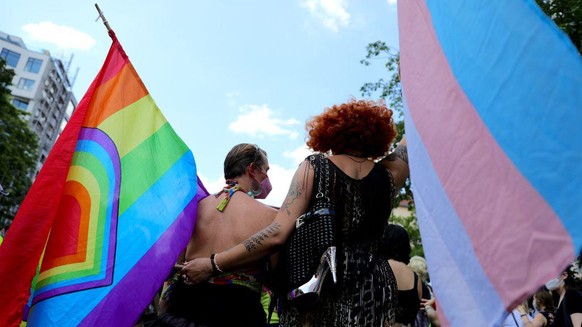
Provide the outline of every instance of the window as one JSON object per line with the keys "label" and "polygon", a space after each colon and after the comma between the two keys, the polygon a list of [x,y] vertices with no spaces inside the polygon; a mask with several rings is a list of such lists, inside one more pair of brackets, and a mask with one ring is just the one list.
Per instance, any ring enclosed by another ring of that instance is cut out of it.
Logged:
{"label": "window", "polygon": [[26,71],[34,73],[38,73],[39,72],[42,65],[42,60],[34,58],[28,58],[28,60],[24,69]]}
{"label": "window", "polygon": [[15,68],[20,58],[20,54],[16,52],[3,48],[0,54],[0,57],[6,60],[8,66],[14,67]]}
{"label": "window", "polygon": [[25,78],[21,78],[18,83],[17,88],[25,90],[31,90],[34,85],[34,80],[27,79]]}
{"label": "window", "polygon": [[71,101],[69,101],[66,108],[66,115],[68,118],[72,116],[74,109],[75,111],[75,106],[73,102]]}
{"label": "window", "polygon": [[25,101],[15,98],[12,102],[14,106],[20,109],[25,110],[28,108],[28,104],[30,104],[26,101]]}

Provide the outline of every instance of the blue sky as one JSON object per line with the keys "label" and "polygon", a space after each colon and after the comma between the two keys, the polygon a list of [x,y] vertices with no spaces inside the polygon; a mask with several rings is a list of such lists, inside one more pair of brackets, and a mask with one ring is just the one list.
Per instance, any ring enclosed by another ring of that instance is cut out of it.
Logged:
{"label": "blue sky", "polygon": [[[256,143],[268,152],[271,169],[270,176],[274,188],[266,203],[279,206],[287,191],[290,180],[298,164],[308,153],[305,147],[305,122],[328,106],[346,101],[352,96],[361,97],[359,90],[362,84],[386,77],[382,61],[367,67],[358,62],[364,57],[366,44],[380,39],[397,48],[398,44],[396,9],[396,0],[376,0],[204,1],[99,1],[100,6],[152,96],[166,117],[195,155],[199,174],[212,193],[223,186],[222,165],[224,157],[233,145],[241,142]],[[97,14],[93,1],[13,1],[4,2],[0,11],[0,31],[22,37],[29,50],[47,49],[55,56],[68,60],[73,55],[70,76],[79,68],[73,94],[80,100],[104,61],[111,42],[102,23],[95,21]]]}

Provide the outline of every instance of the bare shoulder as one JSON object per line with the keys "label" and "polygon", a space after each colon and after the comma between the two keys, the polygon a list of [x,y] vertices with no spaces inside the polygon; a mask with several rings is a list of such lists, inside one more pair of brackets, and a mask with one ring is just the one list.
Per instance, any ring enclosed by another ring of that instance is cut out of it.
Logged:
{"label": "bare shoulder", "polygon": [[410,267],[409,267],[405,264],[402,262],[391,259],[388,259],[389,263],[393,271],[396,273],[396,271],[403,271],[408,272],[409,270],[411,271]]}
{"label": "bare shoulder", "polygon": [[202,224],[206,221],[209,220],[215,210],[216,212],[216,207],[221,200],[213,195],[210,195],[198,202],[197,213],[197,220],[196,224],[198,225]]}
{"label": "bare shoulder", "polygon": [[395,260],[390,259],[389,262],[391,268],[396,278],[399,291],[400,290],[407,289],[411,289],[415,287],[414,282],[414,273],[410,267],[403,263]]}
{"label": "bare shoulder", "polygon": [[232,209],[236,207],[237,215],[242,215],[247,217],[245,219],[263,220],[268,219],[270,223],[270,221],[276,216],[277,210],[254,199],[242,192],[236,192],[232,197],[228,206],[225,212],[229,211],[229,215]]}

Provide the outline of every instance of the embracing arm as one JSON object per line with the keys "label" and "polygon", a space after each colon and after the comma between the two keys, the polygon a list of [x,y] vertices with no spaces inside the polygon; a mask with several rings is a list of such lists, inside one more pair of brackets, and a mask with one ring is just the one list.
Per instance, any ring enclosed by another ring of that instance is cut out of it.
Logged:
{"label": "embracing arm", "polygon": [[[307,208],[311,196],[313,181],[313,171],[308,161],[304,161],[299,167],[292,180],[289,191],[282,205],[272,223],[264,229],[255,234],[236,246],[215,255],[215,262],[219,269],[223,271],[231,271],[239,266],[254,262],[276,251],[286,240],[295,227],[296,218],[302,214]],[[209,278],[213,272],[212,264],[209,258],[198,258],[187,263],[182,271],[195,283],[203,281]]]}
{"label": "embracing arm", "polygon": [[573,325],[574,326],[582,326],[582,313],[574,313],[570,315]]}
{"label": "embracing arm", "polygon": [[403,136],[396,149],[386,157],[379,162],[388,169],[391,173],[394,179],[395,186],[397,190],[403,187],[405,182],[409,175],[409,169],[406,136]]}

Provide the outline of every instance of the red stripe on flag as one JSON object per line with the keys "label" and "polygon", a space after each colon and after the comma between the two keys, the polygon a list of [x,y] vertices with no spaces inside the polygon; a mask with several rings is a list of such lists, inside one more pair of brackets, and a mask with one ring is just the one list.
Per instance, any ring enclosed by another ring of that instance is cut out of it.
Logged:
{"label": "red stripe on flag", "polygon": [[0,248],[0,279],[5,287],[9,287],[8,291],[0,292],[0,326],[11,327],[19,326],[24,308],[29,298],[31,283],[57,212],[65,183],[76,145],[79,132],[96,88],[119,71],[121,62],[125,62],[127,58],[115,36],[111,33],[113,42],[103,66],[81,101],[64,130],[59,137],[22,204]]}

